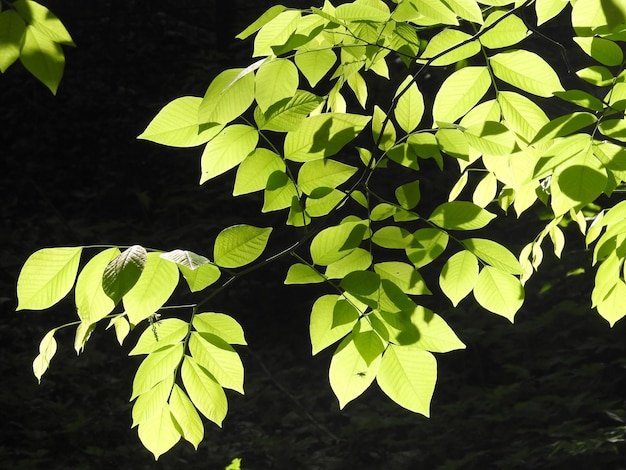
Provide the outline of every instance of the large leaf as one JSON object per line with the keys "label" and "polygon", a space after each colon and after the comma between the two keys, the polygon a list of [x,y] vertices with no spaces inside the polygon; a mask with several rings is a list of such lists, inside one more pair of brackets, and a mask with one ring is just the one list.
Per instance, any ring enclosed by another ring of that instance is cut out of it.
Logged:
{"label": "large leaf", "polygon": [[298,129],[287,134],[284,145],[285,158],[293,161],[304,162],[328,157],[336,154],[345,145],[352,140],[360,133],[371,118],[367,116],[339,113],[327,113],[306,118],[301,124]]}
{"label": "large leaf", "polygon": [[201,184],[231,169],[238,165],[256,148],[259,137],[257,130],[252,127],[245,125],[235,124],[225,128],[212,140],[207,144],[203,152],[201,162],[202,175],[200,181]]}
{"label": "large leaf", "polygon": [[147,261],[147,252],[141,245],[133,245],[127,249],[110,262],[105,269],[102,279],[102,286],[105,293],[116,303],[120,301],[123,296],[127,294],[138,281],[145,266]]}
{"label": "large leaf", "polygon": [[104,292],[102,285],[102,279],[106,268],[111,261],[117,257],[120,253],[119,248],[110,248],[103,251],[91,259],[83,269],[78,277],[75,292],[76,305],[78,314],[83,322],[94,323],[103,318],[111,312],[115,306],[115,302]]}
{"label": "large leaf", "polygon": [[374,268],[375,272],[383,279],[387,279],[391,281],[396,285],[401,288],[404,293],[415,295],[422,295],[431,293],[418,270],[413,266],[406,263],[392,261],[388,262],[375,263]]}
{"label": "large leaf", "polygon": [[275,17],[261,27],[255,38],[254,45],[253,57],[264,56],[268,56],[273,54],[273,47],[281,46],[285,44],[294,33],[301,18],[301,13],[297,10],[289,10],[281,12]]}
{"label": "large leaf", "polygon": [[506,18],[500,19],[506,12],[503,10],[496,10],[488,16],[481,30],[492,26],[495,21],[500,20],[496,25],[480,36],[480,43],[488,48],[493,49],[502,48],[516,44],[526,38],[530,32],[524,23],[524,21],[515,15],[507,14]]}
{"label": "large leaf", "polygon": [[177,343],[151,353],[141,363],[135,375],[131,400],[146,392],[173,373],[180,363],[183,356],[183,347],[182,343]]}
{"label": "large leaf", "polygon": [[138,428],[138,434],[141,441],[145,447],[153,453],[155,459],[169,450],[180,440],[181,435],[172,417],[169,407],[166,404],[161,410],[161,412],[153,418],[140,424]]}
{"label": "large leaf", "polygon": [[25,30],[24,37],[21,48],[20,60],[26,69],[45,85],[54,95],[56,93],[64,71],[65,60],[62,49],[59,44],[50,39],[47,35],[29,24]]}
{"label": "large leaf", "polygon": [[48,332],[41,341],[39,347],[39,353],[33,361],[33,372],[39,383],[41,383],[41,378],[48,368],[51,360],[56,353],[57,349],[57,343],[54,336],[57,330],[53,329]]}
{"label": "large leaf", "polygon": [[495,75],[502,80],[524,91],[543,97],[551,97],[555,92],[564,90],[560,82],[558,75],[547,62],[535,53],[523,50],[511,50],[499,53],[490,58],[490,62]]}
{"label": "large leaf", "polygon": [[233,192],[234,196],[245,194],[265,189],[269,178],[275,171],[285,172],[286,167],[283,159],[277,154],[269,150],[262,148],[257,148],[243,160],[237,171]]}
{"label": "large leaf", "polygon": [[138,138],[148,140],[165,145],[177,147],[193,147],[207,142],[217,135],[222,130],[222,125],[204,126],[199,126],[198,111],[203,98],[189,96],[178,98],[168,104],[157,114]]}
{"label": "large leaf", "polygon": [[449,239],[448,234],[444,231],[434,228],[426,228],[415,231],[413,236],[421,246],[417,248],[411,248],[406,250],[409,260],[418,268],[426,265],[433,261],[442,254],[446,247]]}
{"label": "large leaf", "polygon": [[[419,60],[420,62],[434,57],[438,57],[429,63],[434,66],[438,66],[449,65],[471,57],[480,52],[480,43],[476,41],[467,42],[472,37],[464,32],[453,29],[445,29],[438,33],[429,41],[427,46]],[[443,51],[450,51],[443,54],[442,56]]]}
{"label": "large leaf", "polygon": [[187,395],[178,385],[174,384],[169,400],[170,410],[174,419],[180,428],[183,438],[190,442],[196,450],[204,435],[204,427],[201,419],[191,401]]}
{"label": "large leaf", "polygon": [[443,203],[433,210],[428,220],[444,229],[465,230],[473,230],[485,227],[495,216],[495,215],[473,203],[465,201],[454,201]]}
{"label": "large leaf", "polygon": [[264,113],[272,106],[285,100],[290,100],[295,94],[299,82],[297,69],[293,62],[287,59],[276,59],[276,60],[264,63],[259,69],[256,74],[255,85],[255,99]]}
{"label": "large leaf", "polygon": [[48,248],[39,250],[29,257],[22,268],[17,282],[18,310],[27,309],[36,310],[45,309],[53,305],[63,298],[72,288],[77,274],[82,247],[69,247],[67,248]]}
{"label": "large leaf", "polygon": [[201,413],[220,427],[227,413],[228,408],[227,399],[223,389],[211,375],[204,369],[190,356],[185,356],[181,370],[181,377],[186,390],[192,402]]}
{"label": "large leaf", "polygon": [[505,272],[516,275],[523,273],[518,259],[504,246],[492,240],[476,238],[461,240],[466,249],[484,262]]}
{"label": "large leaf", "polygon": [[524,289],[521,283],[517,278],[510,274],[490,266],[485,266],[481,271],[478,277],[474,290],[474,295],[479,304],[486,309],[492,312],[502,316],[513,322],[515,314],[523,304],[524,296]]}
{"label": "large leaf", "polygon": [[294,59],[297,66],[313,88],[328,72],[337,61],[337,57],[334,51],[327,49],[314,49],[301,51],[296,54]]}
{"label": "large leaf", "polygon": [[12,3],[12,7],[19,12],[20,16],[29,24],[46,36],[52,41],[61,44],[73,46],[74,43],[68,31],[62,23],[49,9],[37,2],[30,0],[18,0]]}
{"label": "large leaf", "polygon": [[243,266],[250,263],[256,259],[261,255],[265,248],[272,229],[271,227],[263,228],[242,224],[233,226],[225,229],[218,235],[215,241],[214,252],[215,263],[219,266],[227,268],[234,268]]}
{"label": "large leaf", "polygon": [[463,250],[450,257],[446,262],[443,267],[440,274],[439,281],[441,288],[444,293],[452,302],[455,306],[473,290],[478,276],[479,270],[477,258],[469,251]]}
{"label": "large leaf", "polygon": [[329,378],[331,387],[337,398],[341,410],[348,403],[359,396],[370,386],[377,374],[381,361],[380,355],[368,364],[357,348],[352,335],[350,335],[342,341],[333,355],[329,370]]}
{"label": "large leaf", "polygon": [[162,413],[161,412],[162,408],[166,406],[174,383],[174,374],[171,374],[152,388],[138,397],[135,402],[132,409],[133,427],[149,420]]}
{"label": "large leaf", "polygon": [[300,190],[306,194],[310,194],[317,188],[335,188],[349,179],[357,170],[354,166],[348,165],[329,159],[318,160],[310,161],[303,164],[298,174],[298,186]]}
{"label": "large leaf", "polygon": [[0,14],[0,72],[3,73],[19,58],[20,52],[20,46],[23,35],[25,31],[26,25],[23,20],[15,10],[6,10]]}
{"label": "large leaf", "polygon": [[455,72],[444,81],[436,95],[433,106],[433,120],[436,122],[443,122],[452,123],[464,115],[478,103],[488,90],[491,84],[490,76],[487,67],[472,66],[463,68]]}
{"label": "large leaf", "polygon": [[434,356],[428,352],[420,349],[390,344],[384,354],[376,377],[377,382],[384,393],[401,406],[409,410],[428,417],[430,413],[430,404],[437,377],[437,365]]}
{"label": "large leaf", "polygon": [[253,73],[244,73],[245,69],[229,69],[219,74],[210,84],[198,108],[198,121],[202,124],[210,124],[209,128],[218,125],[225,125],[245,112],[252,103],[254,99],[254,77]]}
{"label": "large leaf", "polygon": [[243,394],[244,369],[240,358],[236,351],[225,341],[218,336],[208,333],[192,332],[188,344],[189,349],[194,359],[205,369],[210,372],[215,379],[222,387],[231,389]]}
{"label": "large leaf", "polygon": [[345,257],[357,247],[363,239],[367,228],[366,222],[346,222],[342,224],[324,229],[315,236],[310,245],[311,258],[316,265],[326,266]]}
{"label": "large leaf", "polygon": [[316,300],[311,311],[309,331],[312,347],[312,354],[314,355],[345,336],[350,332],[360,316],[360,312],[347,300],[337,295],[324,295]]}
{"label": "large leaf", "polygon": [[148,254],[146,264],[137,283],[130,290],[124,297],[123,302],[130,323],[135,325],[157,312],[169,298],[178,284],[179,274],[176,265],[160,257],[160,253],[154,252]]}

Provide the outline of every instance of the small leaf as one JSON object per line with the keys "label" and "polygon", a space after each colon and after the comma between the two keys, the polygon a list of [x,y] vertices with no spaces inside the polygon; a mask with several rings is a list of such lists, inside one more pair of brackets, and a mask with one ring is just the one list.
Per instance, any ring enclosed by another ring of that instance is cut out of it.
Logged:
{"label": "small leaf", "polygon": [[141,363],[135,375],[131,400],[146,392],[163,380],[172,374],[179,365],[183,355],[183,347],[182,342],[178,344],[167,346],[148,355]]}
{"label": "small leaf", "polygon": [[420,186],[419,180],[415,180],[415,181],[398,186],[395,191],[395,195],[400,205],[404,208],[409,210],[414,208],[419,202],[421,197]]}
{"label": "small leaf", "polygon": [[39,347],[39,353],[33,362],[33,373],[41,384],[41,378],[49,367],[51,360],[56,353],[57,349],[57,344],[54,335],[57,330],[53,329],[48,332],[41,341]]}
{"label": "small leaf", "polygon": [[104,292],[102,285],[102,281],[105,269],[111,261],[117,257],[120,253],[119,248],[110,248],[94,256],[85,266],[78,277],[75,290],[75,300],[78,314],[83,322],[94,323],[103,318],[111,312],[115,306],[115,302]]}
{"label": "small leaf", "polygon": [[570,135],[581,129],[594,124],[597,122],[597,118],[593,114],[586,112],[574,112],[554,119],[544,125],[538,132],[530,144],[535,144],[540,142]]}
{"label": "small leaf", "polygon": [[65,27],[59,19],[46,7],[32,0],[17,0],[11,4],[19,13],[26,23],[28,23],[46,36],[52,41],[64,45],[74,46],[73,40]]}
{"label": "small leaf", "polygon": [[193,270],[181,265],[178,266],[186,281],[189,287],[191,292],[196,292],[202,290],[216,282],[220,278],[221,273],[218,267],[212,264],[205,264]]}
{"label": "small leaf", "polygon": [[214,256],[216,265],[227,268],[235,268],[243,266],[252,262],[258,258],[265,249],[270,235],[272,231],[272,227],[264,228],[257,227],[245,225],[237,225],[224,229],[216,238],[214,249]]}
{"label": "small leaf", "polygon": [[119,314],[111,319],[106,329],[108,329],[114,325],[116,337],[120,345],[122,345],[124,340],[130,332],[130,325],[126,318],[125,314]]}
{"label": "small leaf", "polygon": [[298,199],[298,191],[294,183],[286,173],[281,171],[276,171],[271,174],[267,181],[264,196],[264,201],[262,209],[262,213],[284,209],[290,207],[294,198]]}
{"label": "small leaf", "polygon": [[378,383],[383,392],[402,407],[428,417],[430,413],[430,403],[434,391],[437,375],[437,365],[434,356],[428,352],[420,349],[390,344],[385,352],[376,377]]}
{"label": "small leaf", "polygon": [[419,124],[424,113],[424,102],[423,97],[412,77],[409,76],[401,83],[396,92],[397,102],[394,112],[397,121],[401,128],[407,133],[412,132]]}
{"label": "small leaf", "polygon": [[82,247],[70,247],[66,248],[47,248],[39,250],[29,257],[22,268],[17,282],[18,310],[26,309],[35,310],[45,309],[57,303],[71,290],[77,274]]}
{"label": "small leaf", "polygon": [[485,227],[495,216],[495,215],[470,202],[462,201],[452,201],[443,203],[433,210],[429,219],[433,223],[444,229],[465,230],[473,230]]}
{"label": "small leaf", "polygon": [[384,248],[395,249],[404,249],[419,246],[411,233],[407,229],[396,226],[387,226],[379,229],[372,236],[371,241],[377,245]]}
{"label": "small leaf", "polygon": [[449,238],[448,234],[444,231],[434,228],[418,229],[413,235],[421,247],[417,248],[410,248],[406,250],[407,255],[410,261],[418,268],[426,265],[433,261],[445,251]]}
{"label": "small leaf", "polygon": [[161,414],[163,407],[166,407],[174,382],[174,374],[171,374],[152,388],[137,398],[133,406],[132,413],[133,422],[132,426],[134,427],[155,417]]}

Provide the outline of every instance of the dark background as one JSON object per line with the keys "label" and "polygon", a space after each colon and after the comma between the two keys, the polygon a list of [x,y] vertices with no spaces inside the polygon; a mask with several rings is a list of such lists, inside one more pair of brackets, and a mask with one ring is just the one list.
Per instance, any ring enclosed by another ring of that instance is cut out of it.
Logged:
{"label": "dark background", "polygon": [[[185,0],[174,2],[154,1],[46,2],[65,24],[79,47],[64,48],[68,65],[56,98],[17,64],[0,77],[0,148],[1,156],[0,305],[2,310],[0,372],[0,469],[221,469],[240,456],[246,469],[405,469],[566,468],[626,469],[626,348],[624,320],[612,328],[588,307],[593,273],[568,278],[565,273],[588,262],[588,254],[575,230],[568,228],[567,262],[558,263],[548,253],[543,271],[527,285],[528,299],[513,325],[466,300],[454,311],[442,302],[438,309],[469,348],[439,356],[439,377],[430,420],[393,405],[375,386],[340,412],[326,379],[331,350],[311,359],[308,337],[308,315],[319,288],[282,287],[286,261],[245,278],[213,301],[208,309],[233,314],[244,326],[250,347],[239,349],[246,367],[246,396],[228,393],[230,410],[222,430],[206,422],[206,436],[198,451],[182,442],[156,462],[131,428],[129,394],[138,359],[126,357],[136,333],[120,349],[112,332],[99,327],[78,359],[72,348],[73,330],[58,333],[59,351],[39,386],[30,368],[42,336],[51,328],[76,319],[69,300],[45,312],[16,311],[15,287],[19,269],[29,254],[42,247],[93,244],[139,244],[162,249],[184,248],[210,255],[211,239],[224,227],[243,220],[271,226],[276,217],[258,218],[261,202],[256,198],[231,200],[232,173],[199,187],[200,149],[168,149],[136,138],[164,104],[181,95],[202,95],[211,79],[224,68],[247,65],[252,44],[231,39],[265,9],[236,2]],[[499,226],[495,237],[513,243],[512,234],[523,234],[525,242],[536,234],[531,216],[517,220],[511,217]],[[436,285],[436,271],[432,271],[429,285]]]}

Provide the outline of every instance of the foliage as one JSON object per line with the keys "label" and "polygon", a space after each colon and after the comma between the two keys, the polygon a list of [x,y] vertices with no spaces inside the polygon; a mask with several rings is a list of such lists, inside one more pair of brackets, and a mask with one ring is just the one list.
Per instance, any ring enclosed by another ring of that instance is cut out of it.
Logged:
{"label": "foliage", "polygon": [[[11,2],[0,2],[0,72],[4,73],[18,58],[24,67],[47,87],[55,95],[64,72],[65,58],[61,45],[74,46],[72,38],[60,20],[49,10],[44,6],[32,0],[18,0]],[[3,3],[8,7],[2,12]]]}
{"label": "foliage", "polygon": [[[130,355],[146,355],[135,376],[132,393],[134,424],[144,445],[158,458],[183,438],[197,447],[205,434],[200,414],[220,426],[228,410],[225,387],[243,394],[243,365],[234,346],[246,345],[243,329],[234,318],[202,307],[234,281],[275,260],[291,255],[296,260],[286,274],[285,284],[325,284],[330,292],[319,296],[311,311],[310,336],[314,355],[339,341],[329,365],[329,382],[341,408],[362,394],[375,380],[384,394],[406,409],[428,416],[437,375],[436,354],[465,347],[441,316],[433,312],[428,296],[438,288],[422,275],[429,265],[439,272],[439,290],[456,306],[471,293],[482,308],[513,321],[524,300],[524,285],[543,262],[543,240],[550,238],[555,255],[561,257],[566,242],[563,227],[575,222],[598,266],[591,303],[611,326],[624,315],[624,202],[617,202],[626,175],[624,59],[620,43],[626,40],[626,9],[616,1],[508,1],[411,0],[390,6],[379,0],[359,0],[302,11],[275,5],[238,36],[241,40],[255,35],[251,66],[223,71],[212,81],[203,97],[180,97],[164,107],[139,137],[176,148],[203,145],[201,184],[236,168],[233,196],[263,192],[262,212],[282,212],[287,226],[259,227],[243,224],[226,228],[215,238],[212,258],[180,249],[165,252],[140,246],[104,247],[79,270],[81,254],[99,247],[45,248],[29,257],[18,280],[19,309],[45,309],[60,301],[75,285],[76,321],[75,348],[80,353],[98,322],[107,318],[120,343],[140,324],[146,327]],[[532,207],[541,208],[542,228],[517,256],[483,229],[513,210],[518,217]],[[570,78],[537,49],[542,41],[563,54],[569,67],[568,49],[540,31],[557,18],[569,18],[575,45],[588,56],[587,63]],[[444,199],[422,198],[424,179],[434,169],[460,173]],[[33,368],[40,380],[55,353],[57,327],[44,336]],[[182,274],[191,292],[210,291],[191,306],[166,305]],[[549,117],[555,100],[571,107],[566,114]],[[427,74],[437,78],[436,91],[426,91]],[[191,310],[188,320],[164,314]]]}

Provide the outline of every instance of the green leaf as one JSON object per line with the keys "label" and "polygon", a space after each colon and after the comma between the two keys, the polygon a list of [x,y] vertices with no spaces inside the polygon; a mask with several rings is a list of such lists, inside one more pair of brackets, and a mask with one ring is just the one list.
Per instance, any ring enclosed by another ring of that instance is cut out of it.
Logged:
{"label": "green leaf", "polygon": [[46,7],[32,0],[16,0],[12,5],[24,20],[27,23],[45,35],[53,42],[73,46],[75,45],[69,33],[60,20]]}
{"label": "green leaf", "polygon": [[587,112],[574,112],[554,119],[545,124],[539,131],[532,141],[531,144],[539,143],[547,140],[551,140],[558,137],[564,137],[574,133],[581,129],[592,125],[597,122],[596,116]]}
{"label": "green leaf", "polygon": [[515,136],[502,123],[491,121],[487,121],[474,125],[466,129],[464,134],[467,139],[470,146],[482,154],[490,156],[504,156],[512,154],[516,144]]}
{"label": "green leaf", "polygon": [[298,199],[298,192],[291,178],[285,173],[281,171],[275,171],[268,179],[264,194],[264,201],[262,213],[284,209],[290,207],[294,198]]}
{"label": "green leaf", "polygon": [[601,37],[574,37],[573,39],[581,48],[584,52],[602,64],[608,66],[617,66],[622,64],[624,57],[622,50],[619,45],[612,41]]}
{"label": "green leaf", "polygon": [[47,248],[39,250],[29,257],[22,268],[17,282],[18,310],[26,309],[35,310],[45,309],[57,303],[71,290],[77,275],[82,247],[70,247],[66,248]]}
{"label": "green leaf", "polygon": [[397,103],[394,112],[395,117],[400,127],[407,133],[412,132],[419,125],[424,113],[424,102],[423,97],[412,77],[408,76],[400,85],[396,91]]}
{"label": "green leaf", "polygon": [[350,335],[342,341],[333,355],[329,370],[329,378],[331,387],[339,402],[340,409],[344,408],[346,404],[359,396],[370,386],[377,374],[381,361],[380,355],[368,364],[362,356],[356,346],[352,335]]}
{"label": "green leaf", "polygon": [[220,232],[216,239],[214,249],[214,258],[217,265],[226,268],[235,268],[243,266],[250,263],[258,258],[265,249],[267,242],[272,231],[272,227],[262,228],[243,224],[229,227]]}
{"label": "green leaf", "polygon": [[[394,326],[389,324],[391,336],[390,341],[396,344],[410,346],[426,350],[432,352],[438,352],[442,353],[465,348],[465,344],[461,341],[447,323],[438,315],[434,313],[429,309],[415,304],[413,310],[405,312],[400,312],[400,316],[407,315],[411,326],[409,330],[405,324],[403,329],[393,331]],[[389,320],[392,317],[386,316],[385,319]]]}
{"label": "green leaf", "polygon": [[450,257],[443,266],[439,279],[440,286],[444,294],[451,300],[452,304],[456,307],[460,301],[468,295],[474,287],[479,273],[478,262],[475,256],[467,250],[463,250]]}
{"label": "green leaf", "polygon": [[263,115],[259,108],[255,115],[255,119],[260,129],[282,132],[296,131],[300,126],[303,120],[323,102],[324,98],[315,95],[306,91],[298,90],[290,101],[284,104],[279,103],[271,108]]}
{"label": "green leaf", "polygon": [[[490,49],[496,49],[511,46],[520,42],[527,37],[530,33],[523,20],[513,14],[499,21],[497,25],[482,35],[479,39],[481,44]],[[496,10],[488,16],[481,30],[483,30],[491,25],[508,12],[501,10]]]}
{"label": "green leaf", "polygon": [[95,324],[89,322],[81,321],[78,325],[76,329],[75,337],[74,342],[74,348],[78,356],[82,351],[83,351],[86,343],[89,339],[96,326]]}
{"label": "green leaf", "polygon": [[572,208],[583,206],[595,200],[605,190],[608,178],[605,170],[600,163],[593,155],[592,149],[588,148],[570,159],[567,164],[557,170],[551,182],[552,197],[551,205],[555,215],[562,215]]}
{"label": "green leaf", "polygon": [[361,21],[384,22],[388,20],[390,15],[390,12],[387,6],[381,2],[373,2],[358,0],[351,3],[346,3],[338,6],[335,11],[335,15],[338,19],[348,21],[346,22],[357,21]]}
{"label": "green leaf", "polygon": [[111,261],[117,257],[120,253],[119,248],[110,248],[101,252],[92,258],[85,266],[78,277],[75,290],[75,301],[78,314],[82,322],[94,323],[103,318],[111,312],[115,306],[115,302],[104,292],[102,285],[102,281],[105,269]]}
{"label": "green leaf", "polygon": [[[321,187],[313,190],[306,200],[306,214],[312,217],[320,217],[328,214],[341,204],[347,199],[346,194],[342,191],[329,188]],[[297,201],[295,197],[293,201]]]}
{"label": "green leaf", "polygon": [[[384,111],[377,105],[375,104],[372,122],[372,132],[374,141],[381,150],[389,150],[396,144],[396,131],[390,118],[388,119]],[[384,125],[384,131],[383,128],[383,123]]]}
{"label": "green leaf", "polygon": [[26,24],[16,11],[12,10],[8,10],[0,13],[0,72],[3,73],[20,57],[20,44],[26,28]]}
{"label": "green leaf", "polygon": [[551,97],[555,91],[564,91],[557,74],[547,62],[535,53],[524,50],[511,50],[496,54],[489,59],[494,73],[498,78],[522,90],[535,95],[545,97]]}
{"label": "green leaf", "polygon": [[233,192],[234,196],[250,193],[264,189],[271,174],[277,171],[284,172],[286,168],[285,163],[279,155],[269,150],[262,148],[257,148],[243,160],[239,166],[237,172]]}
{"label": "green leaf", "polygon": [[174,372],[183,357],[183,347],[182,342],[178,344],[167,346],[148,355],[141,363],[135,375],[131,400],[145,393]]}
{"label": "green leaf", "polygon": [[264,113],[272,106],[285,100],[290,100],[294,95],[298,86],[299,81],[298,76],[298,71],[295,65],[289,59],[277,59],[264,63],[259,69],[256,74],[255,85],[255,99]]}
{"label": "green leaf", "polygon": [[442,228],[456,230],[473,230],[485,227],[495,216],[495,215],[471,202],[463,201],[452,201],[443,203],[433,210],[428,220]]}
{"label": "green leaf", "polygon": [[285,6],[278,4],[272,6],[266,11],[256,20],[243,31],[236,36],[237,39],[243,40],[250,36],[260,29],[263,26],[287,9]]}
{"label": "green leaf", "polygon": [[289,267],[284,283],[285,284],[307,284],[320,283],[325,281],[325,277],[312,267],[301,263],[297,263]]}
{"label": "green leaf", "polygon": [[161,410],[166,407],[174,382],[174,374],[171,374],[148,391],[138,397],[133,406],[132,413],[133,423],[132,428],[155,417],[161,414]]}
{"label": "green leaf", "polygon": [[188,323],[182,320],[174,318],[167,318],[153,323],[145,329],[139,338],[135,346],[128,354],[133,355],[149,354],[160,349],[167,346],[174,345],[182,341],[185,337],[189,329]]}
{"label": "green leaf", "polygon": [[506,91],[500,91],[497,98],[501,108],[504,119],[508,128],[523,138],[528,142],[532,141],[541,128],[549,122],[549,120],[544,111],[536,104],[524,96],[514,92]]}
{"label": "green leaf", "polygon": [[472,196],[472,201],[480,207],[484,208],[495,199],[498,187],[497,185],[498,181],[494,173],[488,172],[482,180],[478,183]]}
{"label": "green leaf", "polygon": [[412,234],[406,228],[395,226],[388,226],[378,229],[372,236],[371,241],[380,247],[391,249],[405,249],[418,246],[420,245],[415,240]]}
{"label": "green leaf", "polygon": [[288,132],[284,144],[285,158],[297,162],[304,162],[332,156],[339,152],[344,145],[351,141],[360,133],[371,118],[367,116],[341,113],[327,113],[305,118],[297,131]]}
{"label": "green leaf", "polygon": [[537,18],[537,26],[541,25],[546,22],[558,15],[569,3],[559,0],[535,0],[535,7]]}
{"label": "green leaf", "polygon": [[417,248],[412,248],[405,250],[410,261],[418,268],[426,265],[435,260],[438,256],[442,254],[447,246],[449,238],[448,234],[444,231],[434,228],[418,229],[413,235],[414,237],[421,246]]}
{"label": "green leaf", "polygon": [[626,119],[611,119],[609,120],[604,120],[598,125],[598,129],[602,134],[606,136],[622,142],[626,142]]}
{"label": "green leaf", "polygon": [[20,60],[25,68],[48,88],[55,95],[63,74],[65,60],[62,49],[59,44],[53,41],[46,35],[31,25],[28,25],[25,30],[21,47]]}
{"label": "green leaf", "polygon": [[173,262],[179,266],[183,266],[191,270],[195,270],[202,266],[203,266],[211,262],[206,257],[199,255],[190,251],[177,249],[172,251],[160,254],[160,258]]}
{"label": "green leaf", "polygon": [[566,101],[591,110],[600,112],[604,110],[604,105],[602,101],[589,93],[581,90],[567,90],[563,92],[555,92],[554,95],[561,99]]}
{"label": "green leaf", "polygon": [[174,147],[193,147],[206,143],[217,135],[222,129],[222,125],[206,126],[199,126],[198,113],[202,99],[198,97],[186,96],[174,100],[161,109],[138,138]]}
{"label": "green leaf", "polygon": [[211,334],[217,336],[230,344],[247,345],[243,330],[240,324],[233,318],[226,314],[214,313],[201,313],[195,315],[192,324],[198,332]]}
{"label": "green leaf", "polygon": [[484,262],[500,270],[510,274],[519,275],[523,272],[517,258],[504,246],[492,240],[477,238],[470,238],[461,241],[467,250]]}
{"label": "green leaf", "polygon": [[258,131],[251,126],[235,124],[225,128],[212,140],[207,144],[203,152],[201,162],[202,175],[200,181],[201,184],[233,168],[241,163],[256,147],[259,137]]}
{"label": "green leaf", "polygon": [[302,50],[297,52],[294,59],[297,66],[309,83],[312,88],[324,77],[337,61],[337,56],[331,49],[314,49],[312,50]]}
{"label": "green leaf", "polygon": [[360,301],[372,308],[377,308],[379,298],[381,281],[380,277],[377,273],[370,271],[355,271],[346,275],[340,283],[340,287]]}
{"label": "green leaf", "polygon": [[412,0],[410,3],[417,11],[435,22],[450,25],[457,25],[459,24],[455,14],[445,3],[440,0]]}
{"label": "green leaf", "polygon": [[355,166],[348,165],[329,159],[309,161],[303,164],[298,174],[298,186],[300,190],[306,194],[310,194],[317,188],[335,188],[349,179],[357,170]]}
{"label": "green leaf", "polygon": [[115,333],[119,344],[122,345],[124,340],[130,332],[130,325],[127,320],[124,314],[119,314],[111,319],[106,329],[109,329],[112,325],[115,329]]}
{"label": "green leaf", "polygon": [[613,75],[610,70],[605,67],[601,66],[591,66],[579,70],[575,73],[578,77],[593,85],[598,86],[607,86],[611,85],[614,79]]}
{"label": "green leaf", "polygon": [[216,424],[221,427],[228,410],[227,399],[223,389],[211,375],[204,369],[190,356],[185,356],[181,370],[181,377],[186,390],[192,402],[199,411],[207,418]]}
{"label": "green leaf", "polygon": [[430,415],[430,404],[434,390],[437,377],[437,365],[434,356],[430,353],[420,349],[390,344],[384,353],[376,378],[378,384],[385,394],[401,406],[410,411],[421,414],[427,417]]}
{"label": "green leaf", "polygon": [[611,327],[619,320],[625,316],[626,312],[624,308],[624,298],[626,298],[626,284],[621,280],[617,280],[617,281],[606,297],[596,306],[599,314],[608,321]]}
{"label": "green leaf", "polygon": [[337,295],[324,295],[317,299],[312,308],[309,328],[313,355],[339,340],[349,333],[359,318],[360,312],[347,300]]}
{"label": "green leaf", "polygon": [[400,205],[404,208],[408,210],[412,209],[419,203],[421,196],[419,180],[415,180],[415,181],[407,183],[397,187],[395,191],[395,195]]}
{"label": "green leaf", "polygon": [[[476,55],[480,52],[480,43],[476,41],[467,42],[472,36],[456,29],[445,29],[436,34],[428,43],[426,48],[420,57],[419,62],[425,61],[434,57],[438,57],[429,64],[435,66],[441,66],[453,64]],[[442,52],[450,50],[441,56]]]}
{"label": "green leaf", "polygon": [[254,43],[253,57],[265,56],[269,56],[273,54],[273,47],[281,46],[285,44],[295,32],[302,15],[299,10],[287,10],[280,13],[262,26],[256,36]]}
{"label": "green leaf", "polygon": [[490,266],[484,266],[478,277],[474,290],[474,295],[479,304],[485,309],[502,316],[513,322],[515,314],[523,304],[524,296],[524,288],[518,279],[510,274]]}
{"label": "green leaf", "polygon": [[202,290],[216,282],[220,278],[221,273],[218,267],[212,264],[205,264],[193,270],[182,265],[178,266],[186,281],[189,287],[191,292],[196,292]]}
{"label": "green leaf", "polygon": [[57,349],[57,343],[54,336],[57,330],[53,329],[48,332],[41,341],[39,347],[39,353],[33,361],[33,372],[39,383],[41,383],[41,379],[43,375],[49,367],[51,360],[56,353]]}
{"label": "green leaf", "polygon": [[169,450],[179,441],[181,436],[175,424],[168,406],[164,406],[159,414],[153,418],[140,424],[138,428],[138,434],[141,441],[148,450],[153,453],[155,460],[158,460],[159,456],[165,453]]}
{"label": "green leaf", "polygon": [[359,246],[365,235],[367,228],[365,221],[357,221],[355,222],[345,222],[339,225],[327,228],[318,233],[313,239],[310,245],[310,252],[313,262],[317,265],[326,266],[341,259],[346,256]]}
{"label": "green leaf", "polygon": [[386,279],[391,281],[396,285],[401,288],[404,293],[414,295],[427,295],[431,293],[418,270],[413,266],[406,263],[390,261],[390,262],[375,263],[374,268],[375,272],[379,275],[381,279]]}
{"label": "green leaf", "polygon": [[178,385],[174,384],[169,400],[170,410],[175,421],[178,426],[183,438],[192,444],[197,451],[199,443],[203,440],[204,435],[204,427],[201,419],[191,401],[186,394]]}
{"label": "green leaf", "polygon": [[370,252],[362,248],[357,248],[342,259],[332,263],[328,266],[325,272],[325,276],[330,279],[341,279],[351,272],[365,270],[371,266],[372,260],[372,256]]}
{"label": "green leaf", "polygon": [[152,315],[160,309],[169,298],[178,284],[179,276],[178,270],[176,266],[170,262],[161,258],[160,253],[154,252],[148,254],[145,266],[138,281],[124,296],[123,303],[130,323],[136,325],[141,321]]}
{"label": "green leaf", "polygon": [[254,76],[251,72],[239,77],[246,70],[239,68],[226,70],[222,72],[212,81],[204,95],[198,109],[198,121],[202,124],[225,125],[243,114],[250,106],[254,99]]}
{"label": "green leaf", "polygon": [[445,4],[458,16],[474,23],[482,24],[483,20],[482,13],[480,8],[478,4],[475,0],[445,0]]}
{"label": "green leaf", "polygon": [[133,287],[139,279],[147,261],[147,252],[141,245],[133,245],[123,252],[108,264],[104,271],[102,279],[102,286],[105,293],[117,304]]}
{"label": "green leaf", "polygon": [[453,123],[458,119],[463,116],[479,102],[491,86],[491,80],[487,67],[471,66],[456,71],[444,81],[436,95],[433,106],[433,121],[438,122]]}
{"label": "green leaf", "polygon": [[[368,366],[375,360],[380,357],[385,348],[385,347],[379,335],[374,330],[370,329],[366,331],[354,331],[352,335],[354,344],[360,355]],[[359,325],[364,324],[361,321]]]}
{"label": "green leaf", "polygon": [[210,372],[215,379],[222,387],[231,389],[243,394],[244,369],[240,358],[236,351],[225,341],[219,337],[212,334],[206,333],[192,332],[188,344],[189,350],[197,363]]}

